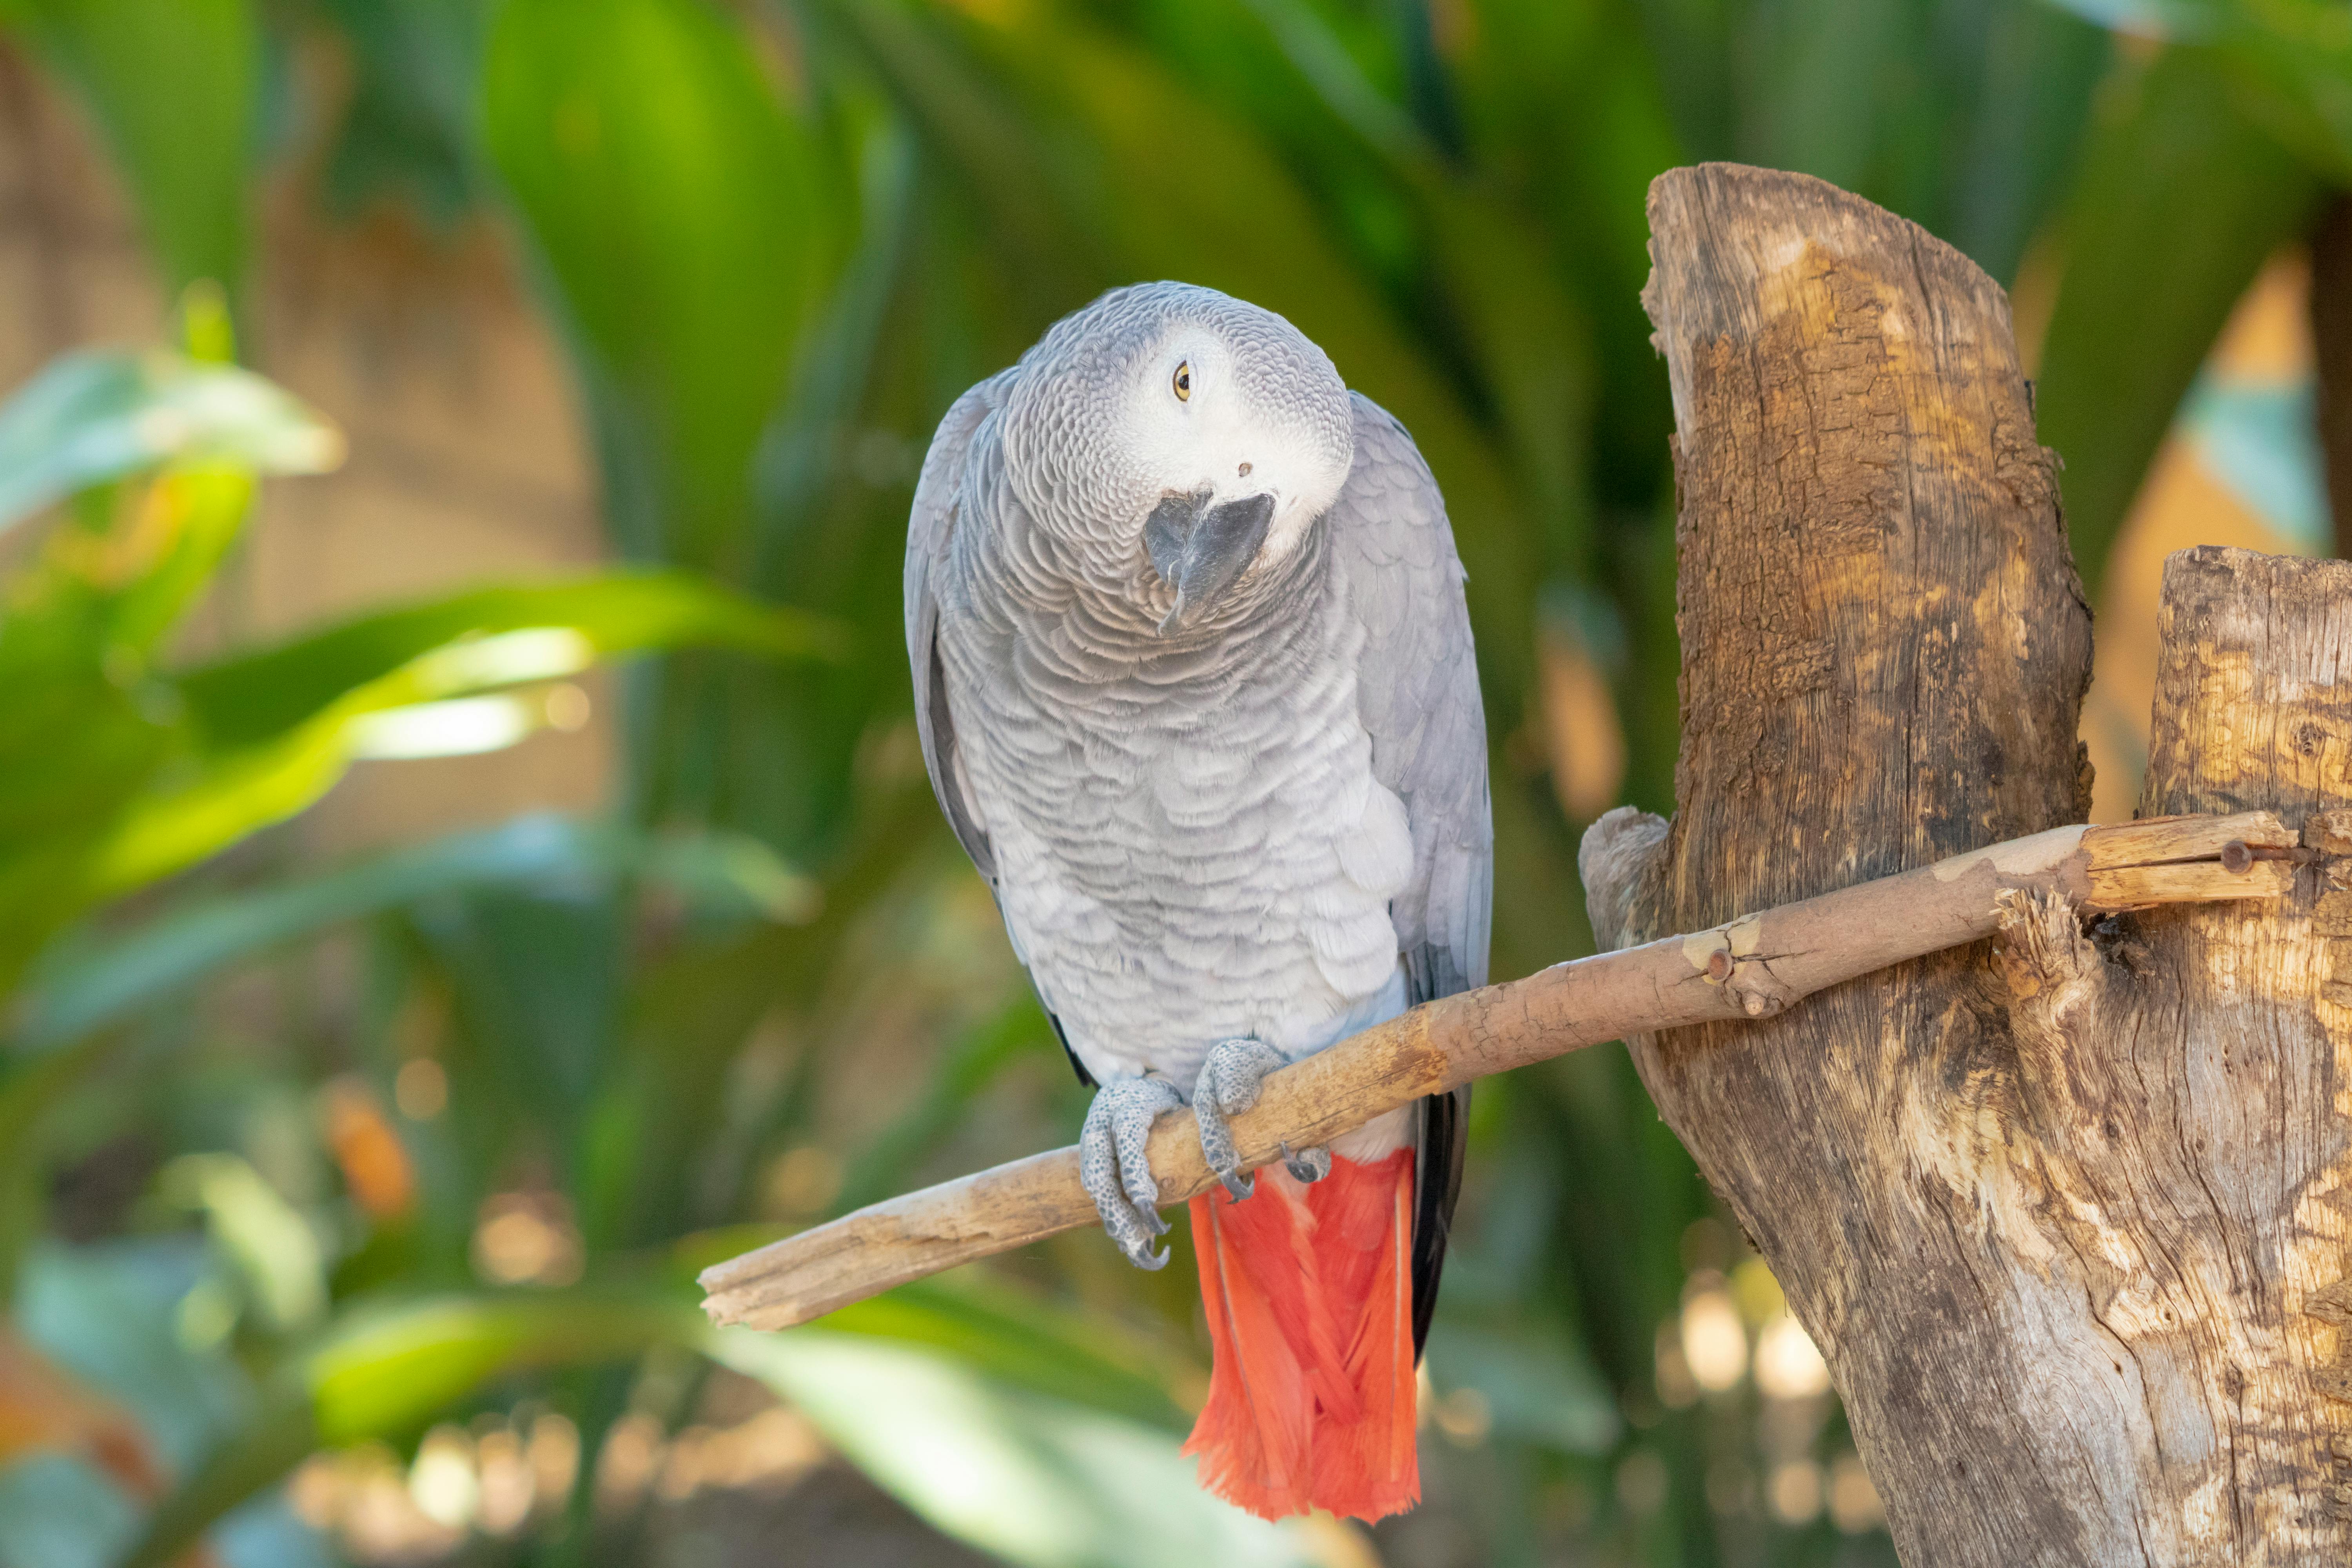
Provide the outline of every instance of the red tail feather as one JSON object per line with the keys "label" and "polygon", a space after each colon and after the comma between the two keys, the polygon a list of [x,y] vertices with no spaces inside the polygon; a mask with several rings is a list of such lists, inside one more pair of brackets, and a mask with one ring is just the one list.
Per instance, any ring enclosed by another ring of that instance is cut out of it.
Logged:
{"label": "red tail feather", "polygon": [[1366,1165],[1336,1157],[1328,1177],[1303,1186],[1277,1164],[1258,1171],[1256,1196],[1238,1205],[1221,1190],[1191,1200],[1193,1237],[1214,1349],[1210,1395],[1183,1451],[1200,1456],[1200,1479],[1206,1488],[1261,1517],[1276,1518],[1317,1508],[1372,1521],[1418,1502],[1410,1261],[1413,1167],[1409,1147]]}

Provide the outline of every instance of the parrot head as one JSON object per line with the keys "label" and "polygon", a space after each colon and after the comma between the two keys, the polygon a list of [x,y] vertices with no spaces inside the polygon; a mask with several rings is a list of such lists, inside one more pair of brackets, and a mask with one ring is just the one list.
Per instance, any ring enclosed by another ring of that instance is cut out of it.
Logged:
{"label": "parrot head", "polygon": [[1346,385],[1326,354],[1281,316],[1208,289],[1156,282],[1111,291],[1057,324],[1024,362],[1004,429],[1012,476],[1043,526],[1066,533],[1090,556],[1108,556],[1145,600],[1163,636],[1194,624],[1255,574],[1287,559],[1339,495],[1353,461],[1353,420]]}

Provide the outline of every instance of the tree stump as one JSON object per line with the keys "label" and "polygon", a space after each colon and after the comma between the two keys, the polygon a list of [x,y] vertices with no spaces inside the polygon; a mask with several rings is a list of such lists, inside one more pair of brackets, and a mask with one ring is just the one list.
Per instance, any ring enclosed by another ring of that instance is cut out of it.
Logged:
{"label": "tree stump", "polygon": [[[2144,911],[2091,923],[2063,900],[2014,899],[2004,942],[1953,951],[1854,981],[1757,1024],[1709,1024],[1629,1042],[1655,1102],[1773,1268],[1832,1367],[1904,1561],[1913,1566],[2346,1562],[2352,1544],[2352,567],[2203,549],[2175,557],[2166,577],[2157,736],[2143,814],[2272,808],[2303,841],[2291,895],[2263,906]],[[1673,824],[1615,812],[1587,837],[1588,888],[1603,942],[1685,930],[2083,817],[2089,791],[2075,732],[2092,645],[2049,455],[2037,446],[2002,292],[1968,260],[1908,222],[1808,177],[1713,164],[1662,176],[1649,197],[1655,270],[1644,298],[1669,367],[1677,422],[1683,735]]]}

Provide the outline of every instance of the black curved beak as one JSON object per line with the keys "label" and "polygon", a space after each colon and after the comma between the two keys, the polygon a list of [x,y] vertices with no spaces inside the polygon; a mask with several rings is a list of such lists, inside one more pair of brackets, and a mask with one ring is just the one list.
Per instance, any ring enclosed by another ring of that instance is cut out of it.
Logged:
{"label": "black curved beak", "polygon": [[1190,624],[1241,575],[1264,544],[1274,509],[1274,497],[1265,492],[1211,508],[1206,493],[1167,497],[1153,510],[1143,531],[1147,550],[1158,575],[1176,590],[1174,605],[1158,628],[1161,635]]}

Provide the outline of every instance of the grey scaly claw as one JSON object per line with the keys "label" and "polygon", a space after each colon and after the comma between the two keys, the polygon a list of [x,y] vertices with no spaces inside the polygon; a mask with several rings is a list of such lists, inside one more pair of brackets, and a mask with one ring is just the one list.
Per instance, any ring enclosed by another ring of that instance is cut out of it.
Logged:
{"label": "grey scaly claw", "polygon": [[1146,1152],[1150,1128],[1158,1115],[1184,1102],[1173,1086],[1158,1079],[1113,1079],[1099,1089],[1086,1118],[1080,1139],[1081,1181],[1096,1205],[1108,1232],[1135,1267],[1153,1271],[1166,1266],[1168,1253],[1154,1250],[1153,1240],[1170,1228],[1157,1213],[1158,1184],[1150,1171]]}
{"label": "grey scaly claw", "polygon": [[1287,1064],[1286,1058],[1271,1046],[1254,1038],[1232,1038],[1218,1043],[1207,1057],[1193,1091],[1192,1105],[1199,1126],[1204,1160],[1236,1203],[1253,1195],[1255,1178],[1242,1171],[1226,1117],[1248,1110],[1258,1099],[1264,1076]]}
{"label": "grey scaly claw", "polygon": [[1310,1184],[1322,1179],[1330,1173],[1332,1157],[1328,1146],[1318,1146],[1293,1151],[1286,1142],[1280,1145],[1286,1168],[1294,1178],[1305,1184]]}

